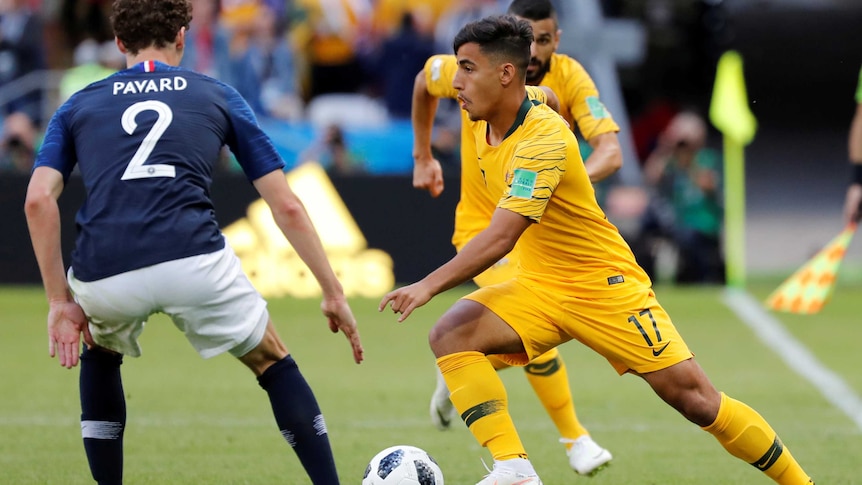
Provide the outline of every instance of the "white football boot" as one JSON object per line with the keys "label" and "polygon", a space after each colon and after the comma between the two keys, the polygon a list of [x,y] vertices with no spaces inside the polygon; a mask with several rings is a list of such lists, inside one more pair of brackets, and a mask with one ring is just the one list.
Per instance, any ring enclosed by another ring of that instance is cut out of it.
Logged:
{"label": "white football boot", "polygon": [[612,458],[611,453],[597,444],[589,435],[584,435],[574,440],[561,438],[559,442],[572,445],[567,451],[570,466],[580,475],[593,475],[608,465]]}
{"label": "white football boot", "polygon": [[435,389],[430,402],[430,415],[432,423],[440,430],[445,430],[449,428],[453,420],[457,419],[457,411],[451,401],[449,391],[444,379],[437,367],[437,380]]}
{"label": "white football boot", "polygon": [[495,461],[493,469],[479,482],[475,485],[542,485],[542,482],[534,470],[529,461],[525,459],[518,458],[513,460]]}

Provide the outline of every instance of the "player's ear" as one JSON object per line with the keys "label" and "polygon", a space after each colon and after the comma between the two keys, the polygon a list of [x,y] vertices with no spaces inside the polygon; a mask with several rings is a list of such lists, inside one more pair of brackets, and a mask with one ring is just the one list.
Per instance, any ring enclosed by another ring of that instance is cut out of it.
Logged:
{"label": "player's ear", "polygon": [[115,37],[115,42],[120,52],[125,55],[128,53],[128,50],[122,41],[117,37]]}
{"label": "player's ear", "polygon": [[554,43],[554,53],[558,50],[561,37],[562,33],[562,29],[557,29],[555,34]]}
{"label": "player's ear", "polygon": [[516,77],[517,70],[511,62],[502,64],[499,72],[500,76],[500,81],[501,85],[506,86],[511,84]]}
{"label": "player's ear", "polygon": [[175,41],[176,47],[178,51],[182,51],[184,49],[186,30],[186,28],[184,25],[177,34]]}

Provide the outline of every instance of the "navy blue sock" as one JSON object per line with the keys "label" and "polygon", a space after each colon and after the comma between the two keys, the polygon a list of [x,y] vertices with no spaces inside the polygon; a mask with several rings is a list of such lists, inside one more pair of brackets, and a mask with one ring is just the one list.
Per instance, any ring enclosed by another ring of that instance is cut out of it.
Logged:
{"label": "navy blue sock", "polygon": [[84,446],[93,478],[101,485],[122,485],[123,463],[123,434],[126,421],[126,407],[120,371],[123,356],[100,350],[90,350],[85,348],[81,356],[81,368],[80,372],[81,426]]}
{"label": "navy blue sock", "polygon": [[281,433],[294,450],[314,485],[339,485],[339,481],[324,419],[313,393],[292,357],[288,356],[269,367],[258,379],[260,386],[267,391],[276,421]]}

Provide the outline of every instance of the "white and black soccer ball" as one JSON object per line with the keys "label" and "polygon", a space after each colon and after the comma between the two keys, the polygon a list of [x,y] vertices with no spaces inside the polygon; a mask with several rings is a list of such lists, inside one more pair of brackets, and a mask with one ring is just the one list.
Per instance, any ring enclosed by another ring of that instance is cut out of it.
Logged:
{"label": "white and black soccer ball", "polygon": [[434,459],[425,451],[417,447],[405,445],[398,445],[383,450],[373,457],[367,467],[361,485],[444,485],[444,481],[442,471]]}

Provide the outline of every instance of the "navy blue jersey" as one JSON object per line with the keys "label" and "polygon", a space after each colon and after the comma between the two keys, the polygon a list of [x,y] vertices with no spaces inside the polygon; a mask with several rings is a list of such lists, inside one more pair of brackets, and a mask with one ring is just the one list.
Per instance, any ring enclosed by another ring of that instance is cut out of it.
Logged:
{"label": "navy blue jersey", "polygon": [[78,233],[72,261],[75,277],[82,281],[91,281],[167,261],[217,251],[225,246],[216,220],[210,196],[211,175],[223,145],[229,146],[250,181],[285,167],[271,141],[261,130],[249,106],[232,87],[201,74],[153,61],[146,61],[94,83],[72,96],[51,118],[35,166],[51,167],[61,172],[66,181],[77,164],[88,195],[76,217]]}

